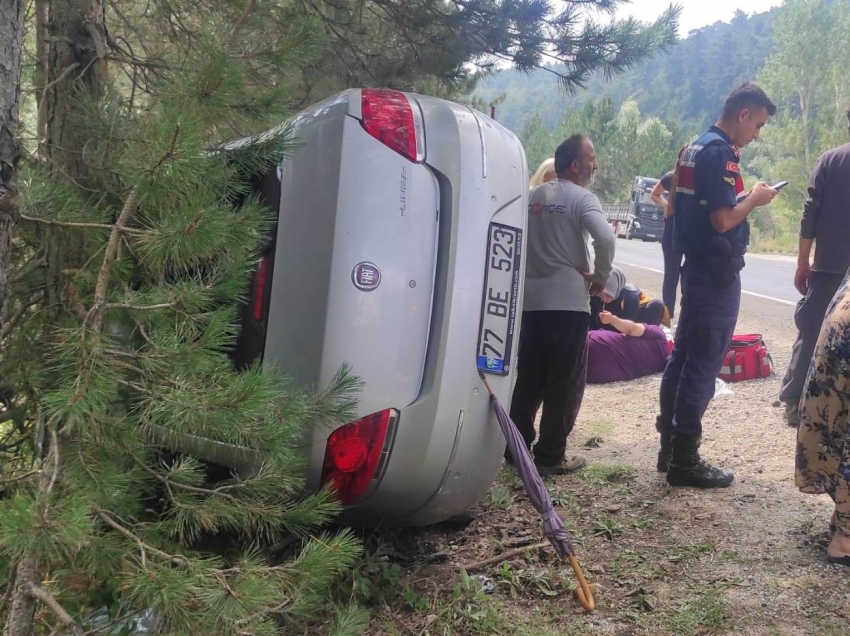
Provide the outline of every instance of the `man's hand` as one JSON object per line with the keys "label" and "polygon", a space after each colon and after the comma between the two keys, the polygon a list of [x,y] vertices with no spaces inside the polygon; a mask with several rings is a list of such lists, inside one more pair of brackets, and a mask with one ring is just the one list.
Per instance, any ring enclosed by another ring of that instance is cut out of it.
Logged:
{"label": "man's hand", "polygon": [[585,279],[589,284],[589,296],[597,296],[601,294],[604,289],[605,285],[604,283],[599,283],[594,281],[594,275],[591,273],[582,271],[578,271]]}
{"label": "man's hand", "polygon": [[606,325],[610,325],[614,323],[615,317],[610,311],[602,310],[599,315],[600,322]]}
{"label": "man's hand", "polygon": [[748,198],[752,198],[753,205],[757,207],[769,204],[779,192],[779,191],[772,188],[765,182],[758,182],[751,188]]}
{"label": "man's hand", "polygon": [[810,264],[806,262],[804,263],[798,263],[794,277],[794,286],[801,295],[806,296],[812,273]]}

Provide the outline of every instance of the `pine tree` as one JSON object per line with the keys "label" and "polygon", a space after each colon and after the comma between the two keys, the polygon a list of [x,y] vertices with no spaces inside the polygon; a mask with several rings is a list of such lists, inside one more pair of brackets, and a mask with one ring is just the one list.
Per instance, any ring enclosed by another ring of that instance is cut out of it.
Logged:
{"label": "pine tree", "polygon": [[302,0],[296,4],[318,20],[327,33],[329,46],[317,73],[304,78],[306,85],[335,77],[353,81],[355,85],[390,85],[401,88],[413,87],[424,69],[437,78],[451,84],[467,78],[470,61],[484,71],[506,65],[524,72],[543,67],[557,75],[563,89],[572,90],[585,86],[595,71],[608,76],[625,71],[655,52],[675,43],[679,8],[672,5],[653,22],[646,24],[633,20],[599,20],[598,16],[612,17],[623,0],[570,0],[556,2],[541,0]]}
{"label": "pine tree", "polygon": [[8,269],[10,261],[12,232],[18,216],[17,201],[16,170],[19,159],[18,126],[18,117],[20,101],[20,82],[24,24],[24,0],[0,0],[0,351],[2,351],[2,334],[8,308]]}
{"label": "pine tree", "polygon": [[[314,619],[332,581],[353,564],[361,549],[350,533],[316,534],[339,510],[328,492],[301,497],[301,461],[294,449],[305,425],[349,418],[357,384],[344,369],[329,390],[315,397],[289,386],[280,375],[254,367],[237,374],[227,354],[237,331],[235,307],[270,223],[264,208],[248,191],[249,177],[265,172],[293,151],[285,126],[227,153],[221,143],[283,120],[283,94],[267,69],[287,70],[317,42],[315,26],[305,19],[271,30],[288,19],[275,2],[214,3],[192,17],[192,40],[175,35],[154,61],[126,58],[126,67],[153,71],[132,81],[109,66],[111,35],[92,0],[52,0],[46,90],[38,109],[47,112],[39,161],[26,162],[19,175],[21,219],[15,243],[14,325],[4,336],[0,377],[15,389],[4,395],[0,561],[7,572],[6,636],[25,636],[37,622],[59,632],[81,634],[91,609],[105,603],[116,620],[146,609],[157,617],[159,634],[275,634]],[[255,474],[229,475],[213,483],[203,462],[162,451],[161,442],[171,433],[189,433],[254,449],[265,459]],[[358,608],[341,608],[318,632],[353,633],[364,621]],[[281,562],[270,563],[263,548],[294,538],[301,547]]]}
{"label": "pine tree", "polygon": [[534,174],[541,162],[550,157],[554,157],[554,149],[561,140],[556,140],[554,135],[546,129],[539,115],[535,114],[526,124],[518,135],[523,144],[525,150],[530,174]]}

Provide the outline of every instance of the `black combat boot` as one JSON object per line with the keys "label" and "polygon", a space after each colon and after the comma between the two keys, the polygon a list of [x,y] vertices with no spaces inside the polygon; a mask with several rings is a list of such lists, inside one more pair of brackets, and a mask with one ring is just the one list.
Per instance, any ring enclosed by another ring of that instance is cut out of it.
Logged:
{"label": "black combat boot", "polygon": [[702,460],[699,454],[700,438],[673,435],[672,440],[672,457],[667,474],[667,481],[670,486],[705,488],[720,488],[730,486],[734,480],[734,474],[730,471],[717,468]]}
{"label": "black combat boot", "polygon": [[660,446],[657,458],[657,471],[660,473],[667,473],[671,462],[672,454],[672,440],[670,434],[661,434],[660,441]]}

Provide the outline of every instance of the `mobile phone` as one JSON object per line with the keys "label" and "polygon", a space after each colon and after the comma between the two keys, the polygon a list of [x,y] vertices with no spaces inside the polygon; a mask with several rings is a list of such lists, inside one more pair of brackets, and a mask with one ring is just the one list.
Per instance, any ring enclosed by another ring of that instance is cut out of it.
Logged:
{"label": "mobile phone", "polygon": [[776,190],[780,190],[790,183],[786,180],[787,181],[781,181],[771,185],[771,188]]}

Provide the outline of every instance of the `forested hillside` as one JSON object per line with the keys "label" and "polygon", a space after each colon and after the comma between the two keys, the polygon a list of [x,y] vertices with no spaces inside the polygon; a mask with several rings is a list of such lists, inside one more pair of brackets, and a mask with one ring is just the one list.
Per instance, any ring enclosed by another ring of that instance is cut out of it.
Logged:
{"label": "forested hillside", "polygon": [[[693,32],[679,44],[626,74],[608,80],[597,74],[582,91],[570,96],[560,89],[557,74],[541,69],[529,74],[506,70],[497,72],[479,83],[474,95],[488,104],[504,94],[504,100],[497,105],[497,118],[510,129],[518,130],[537,113],[547,127],[552,128],[560,122],[566,111],[576,109],[588,102],[608,97],[617,105],[633,98],[642,112],[667,120],[698,128],[712,121],[726,94],[735,86],[755,76],[773,50],[773,25],[780,8],[749,17],[739,10],[730,23],[720,22]],[[560,70],[556,65],[551,70]]]}
{"label": "forested hillside", "polygon": [[780,108],[759,139],[745,150],[742,161],[748,186],[758,179],[770,181],[784,179],[791,182],[770,208],[760,209],[752,215],[754,248],[791,250],[795,247],[798,218],[805,196],[807,178],[819,156],[827,149],[848,141],[847,109],[850,105],[850,79],[845,68],[850,55],[850,3],[843,0],[787,0],[781,7],[749,18],[739,10],[729,23],[718,23],[694,32],[675,47],[609,82],[599,75],[589,81],[586,89],[570,94],[561,90],[555,75],[542,69],[531,75],[502,71],[481,82],[474,94],[480,104],[497,103],[497,119],[520,135],[533,170],[569,134],[582,131],[593,138],[601,166],[593,188],[603,201],[625,201],[634,175],[658,176],[672,167],[677,147],[693,138],[716,118],[729,91],[748,80],[760,83]]}

